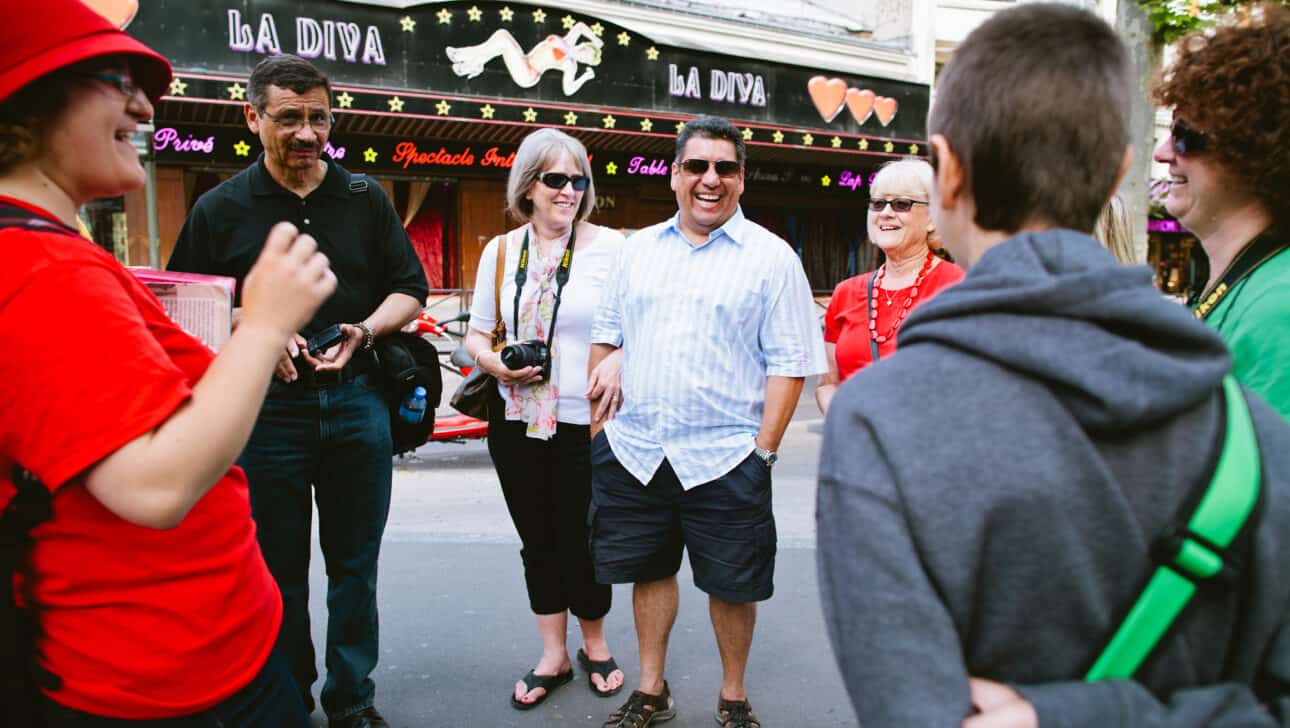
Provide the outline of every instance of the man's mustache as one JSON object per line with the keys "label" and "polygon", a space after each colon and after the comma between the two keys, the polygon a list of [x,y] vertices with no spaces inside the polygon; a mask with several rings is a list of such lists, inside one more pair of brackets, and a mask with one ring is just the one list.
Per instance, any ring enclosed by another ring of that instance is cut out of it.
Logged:
{"label": "man's mustache", "polygon": [[319,149],[319,145],[317,143],[309,142],[300,142],[294,141],[289,144],[289,150],[294,152],[297,151],[315,151]]}

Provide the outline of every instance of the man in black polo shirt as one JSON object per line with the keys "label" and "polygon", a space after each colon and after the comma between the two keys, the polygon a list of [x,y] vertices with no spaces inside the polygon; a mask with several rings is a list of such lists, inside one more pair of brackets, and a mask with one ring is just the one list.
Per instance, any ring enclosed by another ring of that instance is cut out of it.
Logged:
{"label": "man in black polo shirt", "polygon": [[[253,513],[264,558],[282,590],[284,613],[279,647],[290,663],[307,706],[314,706],[310,688],[317,677],[308,611],[308,573],[311,521],[310,485],[319,513],[320,541],[328,572],[327,677],[320,698],[332,728],[380,728],[387,725],[373,706],[375,687],[369,676],[378,659],[376,588],[377,559],[390,501],[392,463],[388,408],[370,378],[372,339],[401,328],[418,313],[428,292],[425,274],[382,187],[352,174],[321,155],[332,123],[329,80],[312,65],[293,55],[264,58],[251,74],[244,112],[249,129],[259,135],[265,151],[254,165],[200,197],[183,228],[168,267],[173,270],[234,276],[240,283],[256,259],[270,226],[285,219],[316,238],[338,279],[338,288],[303,331],[287,342],[251,439],[239,463],[247,472]],[[341,324],[343,342],[313,357],[305,341],[333,324]]]}

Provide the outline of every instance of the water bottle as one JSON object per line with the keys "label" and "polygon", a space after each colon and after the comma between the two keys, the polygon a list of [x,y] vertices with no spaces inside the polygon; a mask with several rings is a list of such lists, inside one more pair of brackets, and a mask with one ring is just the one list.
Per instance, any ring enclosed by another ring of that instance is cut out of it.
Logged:
{"label": "water bottle", "polygon": [[421,422],[425,416],[426,404],[426,392],[425,388],[421,386],[417,386],[405,399],[400,406],[399,413],[400,418],[406,422],[413,424]]}

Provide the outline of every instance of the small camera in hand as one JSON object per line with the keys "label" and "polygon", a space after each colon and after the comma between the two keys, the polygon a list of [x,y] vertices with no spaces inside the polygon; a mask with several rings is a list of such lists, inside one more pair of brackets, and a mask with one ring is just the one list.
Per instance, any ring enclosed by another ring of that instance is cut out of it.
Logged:
{"label": "small camera in hand", "polygon": [[345,336],[339,324],[334,324],[308,339],[306,347],[309,354],[316,358],[344,340]]}
{"label": "small camera in hand", "polygon": [[504,365],[512,370],[516,370],[532,366],[538,366],[542,368],[541,376],[544,380],[549,379],[551,367],[549,347],[542,340],[534,339],[507,346],[501,350],[499,356]]}

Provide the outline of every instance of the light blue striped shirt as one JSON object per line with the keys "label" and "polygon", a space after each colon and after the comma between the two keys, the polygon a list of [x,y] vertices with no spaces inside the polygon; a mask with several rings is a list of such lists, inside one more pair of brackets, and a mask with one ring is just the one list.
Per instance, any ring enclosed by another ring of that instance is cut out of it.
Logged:
{"label": "light blue striped shirt", "polygon": [[591,342],[623,347],[622,386],[624,397],[623,409],[604,427],[616,459],[643,484],[648,483],[665,457],[686,489],[714,480],[730,471],[752,452],[761,425],[767,376],[804,377],[828,371],[822,336],[807,279],[796,255],[786,242],[750,220],[739,210],[699,248],[681,234],[677,217],[637,232],[624,243],[617,268],[607,281],[591,334]]}

